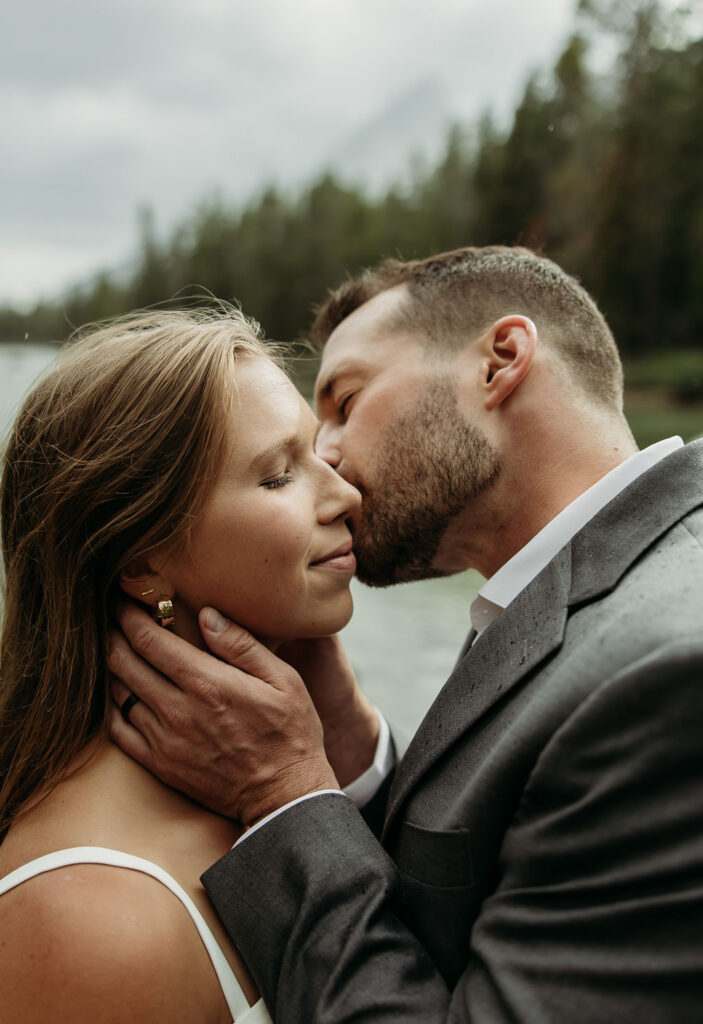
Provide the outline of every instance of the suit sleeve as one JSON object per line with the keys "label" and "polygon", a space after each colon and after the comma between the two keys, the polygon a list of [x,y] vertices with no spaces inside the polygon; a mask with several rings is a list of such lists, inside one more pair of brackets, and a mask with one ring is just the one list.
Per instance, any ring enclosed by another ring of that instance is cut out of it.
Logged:
{"label": "suit sleeve", "polygon": [[382,832],[390,789],[395,773],[395,766],[385,778],[376,792],[371,798],[360,810],[362,817],[375,836],[380,837]]}
{"label": "suit sleeve", "polygon": [[[463,987],[463,1009],[468,1019],[590,1022],[595,1020],[656,1024],[698,1020],[703,999],[703,661],[700,636],[660,649],[606,682],[566,720],[547,745],[533,770],[501,851],[501,880],[496,890],[485,902],[472,934],[472,956]],[[485,1017],[474,1016],[476,1005],[483,1007]]]}
{"label": "suit sleeve", "polygon": [[499,885],[485,900],[473,930],[464,973],[451,993],[420,943],[402,923],[402,887],[396,869],[350,802],[331,795],[297,805],[222,859],[202,879],[228,931],[249,964],[275,1020],[284,1024],[366,1021],[550,1024],[591,1024],[596,1020],[657,1024],[698,1019],[703,999],[703,955],[700,942],[703,901],[703,660],[698,640],[670,647],[604,682],[553,734],[529,776],[501,849]]}

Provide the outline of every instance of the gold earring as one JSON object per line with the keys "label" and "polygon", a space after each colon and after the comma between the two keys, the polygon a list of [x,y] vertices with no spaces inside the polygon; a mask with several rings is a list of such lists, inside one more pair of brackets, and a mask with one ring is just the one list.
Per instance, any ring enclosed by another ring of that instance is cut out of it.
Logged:
{"label": "gold earring", "polygon": [[155,592],[155,588],[151,588],[142,592],[141,591],[141,596],[146,596]]}
{"label": "gold earring", "polygon": [[175,623],[173,600],[168,599],[158,600],[154,615],[155,619],[159,625],[166,629],[172,630]]}

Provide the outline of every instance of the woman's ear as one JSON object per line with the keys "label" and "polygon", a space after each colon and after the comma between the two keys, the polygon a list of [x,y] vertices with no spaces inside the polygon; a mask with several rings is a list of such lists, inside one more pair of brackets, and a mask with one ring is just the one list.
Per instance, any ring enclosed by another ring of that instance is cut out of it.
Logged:
{"label": "woman's ear", "polygon": [[533,321],[523,315],[511,315],[502,318],[493,324],[484,337],[484,357],[481,363],[485,393],[485,408],[490,411],[500,405],[515,389],[523,380],[531,367],[537,347],[537,330]]}
{"label": "woman's ear", "polygon": [[172,598],[174,594],[174,589],[158,570],[152,568],[146,560],[140,559],[135,559],[120,573],[119,582],[121,589],[131,598],[155,607],[157,602],[165,598]]}

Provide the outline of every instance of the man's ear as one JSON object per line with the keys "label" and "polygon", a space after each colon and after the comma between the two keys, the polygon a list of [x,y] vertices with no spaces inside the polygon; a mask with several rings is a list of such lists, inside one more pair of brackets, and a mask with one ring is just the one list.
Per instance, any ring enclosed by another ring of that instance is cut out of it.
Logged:
{"label": "man's ear", "polygon": [[537,330],[533,321],[523,315],[511,315],[502,318],[494,323],[484,336],[484,357],[481,364],[483,385],[485,392],[485,407],[489,411],[497,407],[511,394],[524,378],[532,365],[537,345]]}
{"label": "man's ear", "polygon": [[119,582],[121,589],[129,596],[136,600],[155,607],[158,601],[174,597],[174,588],[159,571],[151,567],[145,559],[135,559],[120,573]]}

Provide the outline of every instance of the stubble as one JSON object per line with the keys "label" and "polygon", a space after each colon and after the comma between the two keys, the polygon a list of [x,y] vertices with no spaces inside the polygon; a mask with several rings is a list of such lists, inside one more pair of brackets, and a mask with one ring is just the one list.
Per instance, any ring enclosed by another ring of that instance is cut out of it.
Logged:
{"label": "stubble", "polygon": [[501,467],[498,454],[481,430],[465,421],[458,407],[455,388],[451,376],[443,375],[432,378],[415,404],[379,435],[373,478],[360,485],[363,500],[360,524],[354,533],[354,549],[357,560],[357,576],[364,584],[379,587],[442,575],[432,565],[442,538],[451,522],[499,477]]}

